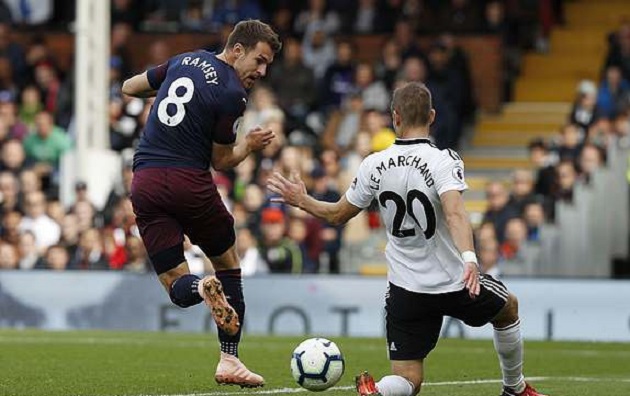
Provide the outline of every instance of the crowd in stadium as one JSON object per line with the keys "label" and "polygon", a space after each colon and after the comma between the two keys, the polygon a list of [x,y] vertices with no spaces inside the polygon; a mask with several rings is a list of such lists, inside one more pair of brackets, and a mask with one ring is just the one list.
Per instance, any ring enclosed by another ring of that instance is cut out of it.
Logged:
{"label": "crowd in stadium", "polygon": [[[505,100],[509,99],[510,83],[518,73],[520,49],[546,50],[546,36],[554,22],[562,23],[562,1],[545,2],[550,8],[546,12],[539,2],[497,1],[376,0],[291,2],[287,1],[142,1],[112,0],[112,25],[109,110],[111,147],[124,157],[119,183],[112,189],[104,208],[97,208],[88,198],[89,185],[80,181],[75,185],[76,201],[68,208],[59,202],[59,160],[74,145],[72,70],[61,70],[44,37],[23,46],[13,40],[11,19],[0,24],[0,170],[1,222],[0,265],[1,269],[110,270],[148,271],[149,267],[128,196],[132,175],[130,156],[151,106],[151,101],[122,96],[121,81],[142,70],[133,70],[129,54],[136,50],[129,38],[134,31],[168,30],[218,33],[242,18],[260,18],[271,22],[281,35],[285,45],[263,83],[254,88],[239,132],[243,132],[256,125],[272,126],[278,138],[258,156],[252,156],[232,171],[214,175],[227,207],[233,212],[244,274],[343,272],[340,254],[343,244],[361,244],[380,225],[375,211],[364,212],[343,229],[270,203],[264,182],[271,171],[300,172],[313,196],[335,202],[351,183],[361,160],[370,153],[390,146],[395,136],[390,126],[389,103],[391,90],[407,81],[423,81],[431,89],[438,118],[432,129],[439,147],[457,149],[466,126],[472,125],[476,110],[467,55],[457,45],[457,34],[477,32],[501,35],[505,50]],[[535,171],[515,170],[509,184],[501,179],[487,184],[488,209],[476,233],[477,249],[485,269],[495,271],[497,262],[517,258],[522,242],[537,240],[539,225],[554,219],[554,201],[571,201],[573,185],[604,164],[606,146],[613,136],[630,136],[630,23],[610,34],[610,48],[600,82],[580,82],[572,111],[554,141],[537,140],[528,145]],[[376,63],[355,62],[357,50],[347,35],[377,33],[389,36]],[[194,273],[210,271],[209,263],[197,248],[186,243],[186,256]],[[151,47],[150,66],[160,63],[179,50],[158,40]],[[417,35],[431,35],[431,46],[423,49],[416,44]]]}

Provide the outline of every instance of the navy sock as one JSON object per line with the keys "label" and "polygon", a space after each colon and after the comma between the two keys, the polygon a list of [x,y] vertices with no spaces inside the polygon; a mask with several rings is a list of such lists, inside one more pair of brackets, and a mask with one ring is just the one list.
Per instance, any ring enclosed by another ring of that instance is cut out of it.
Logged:
{"label": "navy sock", "polygon": [[245,306],[242,283],[241,268],[219,271],[215,274],[218,280],[221,281],[226,298],[228,302],[235,310],[239,317],[240,327],[238,331],[235,335],[231,336],[219,329],[218,332],[222,352],[233,355],[238,357],[238,345],[241,338],[241,334],[244,322],[245,310]]}
{"label": "navy sock", "polygon": [[177,279],[172,283],[169,295],[172,302],[179,307],[186,308],[197,304],[203,301],[203,299],[198,292],[198,285],[200,278],[195,275],[190,274],[186,274]]}

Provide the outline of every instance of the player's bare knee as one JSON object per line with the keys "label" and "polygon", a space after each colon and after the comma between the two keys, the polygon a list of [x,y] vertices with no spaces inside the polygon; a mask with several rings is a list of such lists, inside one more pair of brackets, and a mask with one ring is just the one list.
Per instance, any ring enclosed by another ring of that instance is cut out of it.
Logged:
{"label": "player's bare knee", "polygon": [[226,251],[218,256],[213,256],[209,257],[215,270],[216,271],[220,271],[234,269],[238,269],[240,266],[240,261],[234,245],[233,245]]}
{"label": "player's bare knee", "polygon": [[518,320],[518,300],[516,296],[510,293],[508,297],[507,301],[504,307],[494,320],[493,319],[492,323],[495,328],[501,328],[506,327],[514,323]]}

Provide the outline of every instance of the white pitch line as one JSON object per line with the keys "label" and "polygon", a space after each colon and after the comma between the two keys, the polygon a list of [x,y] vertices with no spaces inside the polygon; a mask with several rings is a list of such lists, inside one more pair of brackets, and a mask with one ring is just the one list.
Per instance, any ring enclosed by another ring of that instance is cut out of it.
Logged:
{"label": "white pitch line", "polygon": [[[58,337],[46,336],[42,337],[24,336],[0,335],[0,344],[49,344],[94,345],[117,345],[140,346],[152,346],[156,345],[179,348],[216,347],[216,341],[210,337],[206,340],[188,340],[167,337],[146,339],[104,336],[103,337],[95,336]],[[560,348],[556,349],[552,347],[549,350],[559,354],[574,356],[604,357],[615,356],[626,357],[630,356],[628,351],[583,349],[576,350]],[[492,349],[475,346],[458,346],[442,345],[439,352],[451,353],[455,352],[459,353],[463,350],[469,353],[487,354]],[[248,343],[246,349],[267,349],[276,348],[278,344],[283,344],[283,342],[267,340],[263,343]],[[352,348],[363,351],[381,351],[386,350],[386,345],[381,346],[367,345],[357,345]]]}
{"label": "white pitch line", "polygon": [[[287,394],[308,392],[302,388],[278,388],[272,389],[255,391],[219,392],[199,393],[179,394],[157,395],[146,394],[138,396],[219,396],[242,395],[266,395]],[[560,377],[543,376],[539,377],[527,377],[528,381],[536,382],[553,381],[591,382],[617,382],[630,383],[630,378],[608,378],[586,377]],[[423,386],[443,386],[466,385],[499,384],[503,383],[501,379],[481,379],[477,380],[457,381],[430,382],[424,383]],[[352,390],[355,386],[342,386],[330,388],[332,390]]]}

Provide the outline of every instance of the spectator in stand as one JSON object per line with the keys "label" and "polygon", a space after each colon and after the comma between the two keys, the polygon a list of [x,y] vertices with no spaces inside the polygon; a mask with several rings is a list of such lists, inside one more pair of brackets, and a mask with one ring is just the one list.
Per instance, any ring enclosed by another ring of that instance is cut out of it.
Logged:
{"label": "spectator in stand", "polygon": [[314,74],[317,83],[321,82],[327,69],[335,60],[335,44],[322,25],[316,25],[305,34],[302,43],[304,64],[312,70]]}
{"label": "spectator in stand", "polygon": [[541,139],[534,139],[529,143],[528,148],[530,162],[534,167],[537,173],[535,180],[536,180],[534,191],[537,194],[547,197],[551,196],[555,177],[555,169],[546,143]]}
{"label": "spectator in stand", "polygon": [[341,20],[338,14],[333,10],[327,9],[326,0],[308,0],[308,8],[300,12],[297,16],[294,23],[294,30],[300,34],[306,34],[313,29],[317,28],[318,29],[322,28],[329,34],[335,34],[341,27]]}
{"label": "spectator in stand", "polygon": [[6,57],[0,56],[0,98],[5,101],[13,101],[17,99],[18,95],[19,88],[16,81],[10,60]]}
{"label": "spectator in stand", "polygon": [[557,201],[568,203],[573,203],[573,189],[578,176],[576,171],[575,162],[572,160],[561,160],[556,166],[556,181],[553,192],[553,198]]}
{"label": "spectator in stand", "polygon": [[596,171],[604,166],[604,151],[599,147],[590,143],[583,146],[579,156],[579,160],[580,178],[588,183]]}
{"label": "spectator in stand", "polygon": [[0,163],[0,171],[5,171],[10,172],[14,175],[19,175],[27,166],[26,158],[23,146],[17,139],[10,139],[4,143],[1,150]]}
{"label": "spectator in stand", "polygon": [[100,231],[95,228],[90,228],[83,232],[80,237],[78,250],[74,261],[70,262],[68,269],[87,270],[105,270],[109,269],[108,261],[103,252],[103,243]]}
{"label": "spectator in stand", "polygon": [[111,224],[114,209],[122,199],[129,197],[133,173],[132,172],[132,163],[123,161],[124,162],[122,169],[120,178],[113,186],[109,194],[103,209],[103,217],[106,224]]}
{"label": "spectator in stand", "polygon": [[129,23],[123,22],[119,22],[112,25],[111,34],[111,57],[116,58],[119,65],[120,79],[124,80],[132,75],[131,53],[130,44],[130,38],[133,32],[133,27]]}
{"label": "spectator in stand", "polygon": [[367,110],[365,113],[365,123],[366,131],[371,135],[371,148],[373,152],[381,151],[387,148],[393,144],[395,140],[395,134],[392,129],[387,126],[388,125],[386,117],[381,113],[375,110]]}
{"label": "spectator in stand", "polygon": [[149,49],[149,56],[148,63],[145,69],[148,69],[152,67],[155,67],[169,60],[172,51],[167,42],[163,40],[155,40],[151,45]]}
{"label": "spectator in stand", "polygon": [[59,244],[63,246],[68,252],[71,261],[75,260],[76,254],[78,249],[79,239],[80,234],[79,229],[78,219],[75,214],[69,213],[64,218],[62,222],[61,227],[62,232]]}
{"label": "spectator in stand", "polygon": [[22,214],[17,211],[6,212],[2,218],[1,239],[4,241],[16,246],[19,244],[21,235],[20,229],[20,225],[22,218]]}
{"label": "spectator in stand", "polygon": [[285,47],[286,43],[286,39],[293,36],[294,14],[290,7],[282,5],[273,12],[272,19],[272,25],[275,31],[279,36]]}
{"label": "spectator in stand", "polygon": [[464,111],[464,95],[462,94],[464,85],[464,81],[455,69],[449,68],[448,50],[442,43],[436,42],[431,47],[428,58],[429,74],[427,85],[431,91],[434,109],[441,115],[432,125],[432,132],[435,137],[436,145],[442,149],[446,148],[457,149],[462,130],[462,122],[461,115]]}
{"label": "spectator in stand", "polygon": [[237,233],[237,251],[241,261],[241,268],[243,276],[250,276],[260,274],[265,274],[269,272],[269,269],[266,263],[261,256],[258,248],[256,239],[249,228],[240,228]]}
{"label": "spectator in stand", "polygon": [[77,202],[74,206],[73,212],[70,212],[77,216],[78,226],[80,234],[95,226],[95,213],[93,205],[88,202]]}
{"label": "spectator in stand", "polygon": [[55,126],[52,114],[46,111],[42,111],[36,116],[35,123],[35,131],[29,134],[24,141],[24,145],[27,156],[34,161],[44,163],[56,168],[62,155],[73,145],[68,135],[60,127]]}
{"label": "spectator in stand", "polygon": [[137,30],[142,19],[141,8],[134,4],[134,0],[112,0],[111,5],[111,21],[112,25],[116,25],[119,23],[123,23],[127,24],[133,28],[133,30]]}
{"label": "spectator in stand", "polygon": [[320,269],[320,258],[322,250],[322,242],[318,243],[317,250],[313,249],[313,246],[309,246],[308,233],[307,227],[303,218],[299,217],[290,217],[289,224],[287,233],[287,237],[297,245],[300,251],[300,253],[303,259],[303,264],[302,273],[317,273]]}
{"label": "spectator in stand", "polygon": [[22,90],[21,101],[19,112],[19,119],[29,127],[33,127],[35,124],[35,118],[43,109],[41,94],[35,85],[29,85]]}
{"label": "spectator in stand", "polygon": [[262,15],[262,11],[258,1],[252,0],[218,0],[215,4],[211,21],[213,30],[218,31],[220,27],[226,24],[233,25],[243,20],[254,19],[261,19]]}
{"label": "spectator in stand", "polygon": [[527,240],[533,242],[540,242],[540,229],[544,224],[546,220],[544,207],[542,201],[529,201],[525,206],[523,212],[523,218],[526,224],[527,228]]}
{"label": "spectator in stand", "polygon": [[117,232],[118,230],[107,229],[98,231],[101,233],[103,250],[104,255],[107,259],[109,269],[118,270],[122,269],[127,262],[128,259],[125,247],[125,235]]}
{"label": "spectator in stand", "polygon": [[388,111],[389,107],[390,99],[388,90],[383,82],[375,79],[375,75],[374,70],[371,64],[365,62],[357,64],[354,77],[354,89],[361,93],[364,108],[375,109],[382,112]]}
{"label": "spectator in stand", "polygon": [[518,169],[513,171],[511,179],[511,191],[510,198],[507,205],[513,208],[516,213],[522,214],[526,205],[536,199],[534,192],[534,178],[532,172],[526,169]]}
{"label": "spectator in stand", "polygon": [[396,23],[394,31],[394,39],[400,50],[403,60],[413,57],[423,58],[424,56],[418,45],[414,31],[411,22],[405,19],[399,19]]}
{"label": "spectator in stand", "polygon": [[357,9],[352,22],[352,31],[355,33],[364,34],[373,33],[381,31],[381,26],[379,26],[379,11],[376,0],[358,0],[358,9]]}
{"label": "spectator in stand", "polygon": [[262,210],[261,217],[261,223],[262,239],[259,247],[260,253],[271,273],[301,273],[303,269],[302,255],[299,248],[295,242],[285,237],[286,225],[286,221],[285,216],[281,209],[276,207],[269,207]]}
{"label": "spectator in stand", "polygon": [[560,161],[565,160],[577,161],[577,159],[583,143],[584,135],[580,129],[574,124],[567,124],[562,127],[559,143],[554,149],[555,152]]}
{"label": "spectator in stand", "polygon": [[22,212],[22,206],[19,195],[20,191],[20,186],[18,180],[14,174],[4,170],[0,175],[0,199],[1,197],[0,213],[8,213],[14,211]]}
{"label": "spectator in stand", "polygon": [[0,241],[0,268],[5,270],[10,269],[18,269],[19,259],[18,251],[15,246],[5,242]]}
{"label": "spectator in stand", "polygon": [[125,246],[127,261],[123,268],[124,270],[143,273],[148,272],[150,268],[146,250],[140,238],[136,236],[128,236],[126,240]]}
{"label": "spectator in stand", "polygon": [[256,126],[261,126],[272,119],[277,119],[283,122],[284,120],[284,113],[281,108],[277,105],[277,98],[274,92],[269,87],[262,85],[258,85],[251,94],[249,104],[243,115],[243,117],[238,129],[241,134],[252,129]]}
{"label": "spectator in stand", "polygon": [[480,15],[477,2],[472,2],[468,0],[450,0],[450,7],[444,7],[440,16],[440,24],[444,30],[455,32],[471,32],[479,29],[481,25]]}
{"label": "spectator in stand", "polygon": [[509,197],[508,193],[505,187],[501,182],[495,181],[490,181],[486,187],[486,197],[488,204],[487,209],[484,215],[483,220],[484,223],[489,222],[493,224],[496,231],[496,237],[501,245],[505,239],[506,224],[511,219],[519,216],[519,213],[512,206],[508,205]]}
{"label": "spectator in stand", "polygon": [[613,65],[608,67],[605,72],[605,77],[600,85],[597,98],[597,106],[601,111],[603,116],[609,119],[614,118],[616,114],[626,107],[630,105],[630,82],[623,77],[621,67]]}
{"label": "spectator in stand", "polygon": [[467,53],[458,45],[456,37],[452,34],[448,33],[442,33],[439,37],[436,43],[446,51],[447,64],[446,68],[456,75],[461,84],[459,88],[461,97],[461,105],[459,110],[463,119],[472,119],[475,115],[476,105],[474,95],[474,89],[471,72],[469,59]]}
{"label": "spectator in stand", "polygon": [[46,210],[46,214],[59,225],[61,226],[65,217],[65,209],[59,200],[54,200],[48,201]]}
{"label": "spectator in stand", "polygon": [[23,231],[20,236],[20,239],[18,247],[20,259],[19,262],[19,269],[25,270],[29,270],[43,267],[39,251],[37,247],[35,236],[32,231]]}
{"label": "spectator in stand", "polygon": [[348,151],[360,129],[364,113],[364,109],[362,97],[358,92],[353,92],[346,97],[340,109],[334,110],[330,115],[320,141],[321,145],[327,149],[332,149],[336,148],[344,153]]}
{"label": "spectator in stand", "polygon": [[63,246],[59,245],[53,245],[47,249],[46,253],[43,260],[43,264],[44,268],[56,271],[63,271],[67,269],[70,259],[68,252]]}
{"label": "spectator in stand", "polygon": [[19,181],[21,189],[21,200],[23,201],[25,197],[29,194],[33,192],[38,192],[42,191],[42,181],[38,173],[33,169],[25,169],[20,173],[19,177]]}
{"label": "spectator in stand", "polygon": [[522,258],[522,251],[521,247],[527,242],[527,227],[525,222],[522,218],[516,217],[508,220],[505,230],[505,240],[500,246],[500,254],[503,259],[509,261],[520,261]]}
{"label": "spectator in stand", "polygon": [[75,194],[75,203],[68,209],[73,212],[76,204],[82,202],[86,202],[93,207],[93,210],[96,211],[96,207],[94,205],[91,201],[88,194],[88,187],[86,182],[82,181],[77,181],[74,188]]}
{"label": "spectator in stand", "polygon": [[578,93],[574,102],[569,119],[569,123],[577,125],[585,132],[601,117],[601,113],[596,105],[597,103],[597,89],[594,83],[589,80],[584,80],[580,82],[578,89]]}
{"label": "spectator in stand", "polygon": [[187,32],[201,32],[209,28],[207,21],[207,14],[204,13],[203,0],[191,0],[193,1],[188,1],[184,9],[180,13],[179,18],[180,30]]}
{"label": "spectator in stand", "polygon": [[474,233],[474,241],[476,248],[487,241],[491,241],[492,240],[497,241],[497,234],[496,229],[493,222],[489,221],[485,221],[480,224],[477,228]]}
{"label": "spectator in stand", "polygon": [[18,110],[15,101],[2,101],[0,104],[0,119],[6,124],[9,129],[9,138],[17,139],[21,142],[25,137],[28,133],[28,127],[18,116],[17,112]]}
{"label": "spectator in stand", "polygon": [[340,41],[337,45],[335,62],[328,67],[321,83],[321,88],[320,107],[327,113],[340,106],[343,100],[352,90],[355,70],[354,59],[354,49],[353,44],[349,41]]}
{"label": "spectator in stand", "polygon": [[500,278],[500,264],[499,245],[496,239],[489,239],[481,243],[477,249],[477,251],[479,254],[479,263],[481,268],[481,272],[496,278]]}
{"label": "spectator in stand", "polygon": [[43,101],[43,108],[51,114],[56,115],[59,108],[58,105],[59,94],[61,89],[61,82],[56,70],[52,64],[48,62],[41,62],[36,64],[34,70],[35,82],[41,94]]}
{"label": "spectator in stand", "polygon": [[[321,226],[320,239],[324,242],[323,251],[327,257],[329,273],[334,273],[336,274],[340,272],[339,254],[341,249],[343,226],[337,226],[321,221]],[[337,189],[331,187],[331,182],[327,174],[323,169],[318,167],[313,170],[311,174],[313,181],[313,186],[310,195],[318,200],[328,202],[336,202],[340,199],[340,195]]]}
{"label": "spectator in stand", "polygon": [[26,82],[26,67],[25,52],[23,47],[12,38],[13,34],[10,23],[2,22],[0,25],[0,56],[8,58],[13,71],[13,75],[18,86],[23,86]]}
{"label": "spectator in stand", "polygon": [[269,79],[274,92],[278,98],[278,102],[281,108],[292,117],[297,119],[303,121],[315,103],[316,98],[315,93],[315,78],[312,70],[305,65],[302,59],[302,49],[299,42],[293,38],[287,38],[283,43],[283,49],[284,56],[282,62],[271,69]]}
{"label": "spectator in stand", "polygon": [[46,214],[46,196],[40,191],[30,193],[25,196],[25,214],[20,224],[20,230],[24,232],[28,231],[32,232],[35,237],[37,248],[43,253],[50,246],[58,243],[61,235],[61,230],[59,225]]}
{"label": "spectator in stand", "polygon": [[402,66],[402,59],[399,47],[395,40],[391,39],[384,44],[381,54],[381,57],[376,66],[376,74],[379,80],[382,80],[386,85],[386,87],[390,92],[393,88],[394,82],[396,81],[397,75]]}
{"label": "spectator in stand", "polygon": [[620,68],[624,79],[630,81],[630,23],[627,22],[621,26],[616,35],[616,41],[610,49],[605,63],[607,69],[611,66],[616,66]]}

